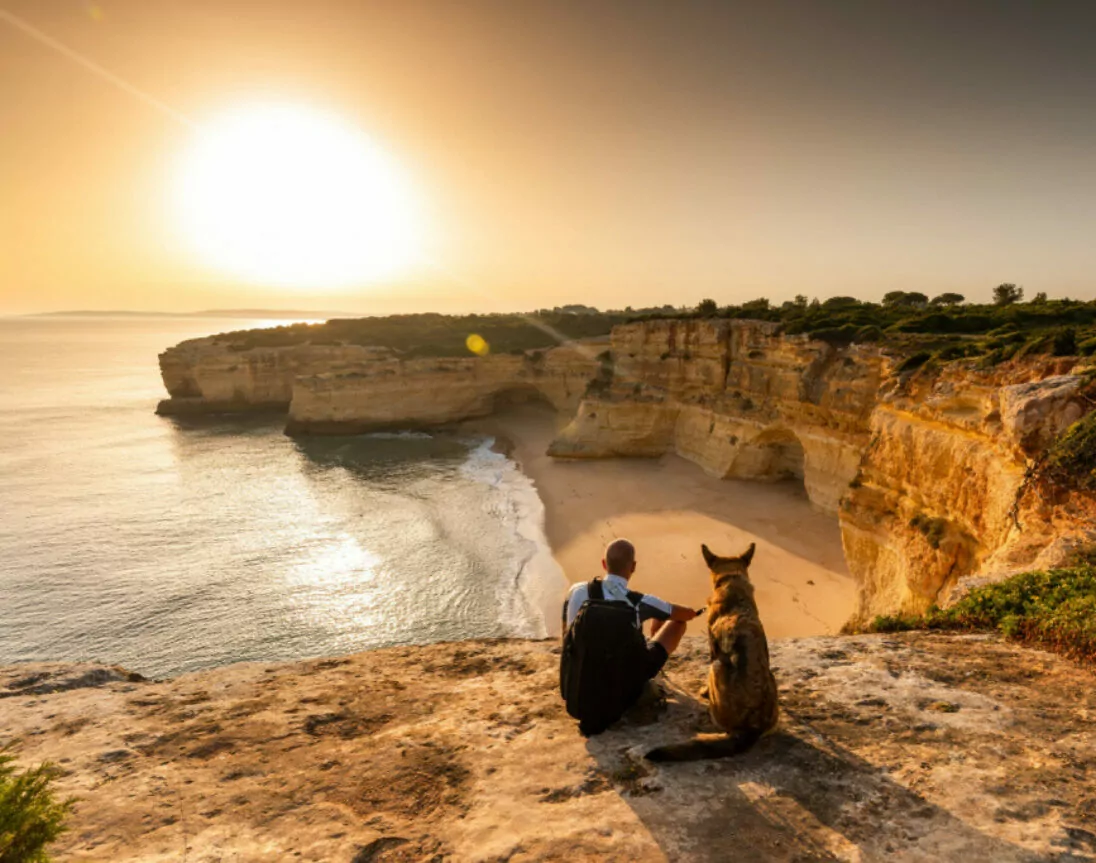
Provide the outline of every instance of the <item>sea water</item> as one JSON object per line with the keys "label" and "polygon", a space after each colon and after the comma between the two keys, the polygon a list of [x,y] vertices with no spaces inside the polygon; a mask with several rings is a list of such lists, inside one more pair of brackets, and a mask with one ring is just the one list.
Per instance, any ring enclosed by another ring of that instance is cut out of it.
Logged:
{"label": "sea water", "polygon": [[339,437],[287,438],[280,415],[228,415],[204,418],[161,418],[153,411],[163,393],[156,353],[182,339],[272,322],[191,318],[60,318],[0,319],[0,663],[29,660],[93,660],[116,663],[150,676],[163,676],[244,660],[279,660],[329,655],[399,644],[493,636],[542,637],[550,632],[565,580],[545,543],[542,506],[530,480],[483,438],[409,432]]}

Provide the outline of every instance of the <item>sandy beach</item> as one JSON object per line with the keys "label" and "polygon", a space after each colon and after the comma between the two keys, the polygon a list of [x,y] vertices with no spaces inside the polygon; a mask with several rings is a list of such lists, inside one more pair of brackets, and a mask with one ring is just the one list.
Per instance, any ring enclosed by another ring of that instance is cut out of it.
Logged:
{"label": "sandy beach", "polygon": [[[703,607],[710,590],[710,579],[699,549],[704,542],[717,554],[739,554],[753,541],[758,548],[750,571],[763,623],[770,638],[835,634],[852,611],[855,587],[846,569],[837,518],[813,509],[801,485],[792,482],[756,483],[712,478],[692,463],[673,454],[656,459],[556,460],[544,454],[558,426],[566,420],[544,406],[522,406],[468,425],[475,430],[505,438],[512,446],[511,455],[534,482],[546,509],[546,534],[557,560],[572,583],[599,575],[603,547],[614,538],[625,537],[637,544],[638,564],[633,587],[679,604]],[[701,634],[700,621],[690,626],[690,634]]]}

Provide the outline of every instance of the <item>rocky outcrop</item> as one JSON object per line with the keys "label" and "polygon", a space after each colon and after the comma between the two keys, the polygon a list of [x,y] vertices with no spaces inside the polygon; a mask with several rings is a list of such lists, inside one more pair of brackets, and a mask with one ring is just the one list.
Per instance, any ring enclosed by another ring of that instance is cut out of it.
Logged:
{"label": "rocky outcrop", "polygon": [[952,363],[939,372],[891,377],[882,389],[870,422],[871,436],[857,476],[841,506],[840,518],[847,561],[861,591],[856,621],[864,621],[877,614],[924,611],[934,603],[945,603],[973,583],[997,580],[1018,571],[1061,564],[1079,548],[1096,543],[1096,511],[1089,495],[1056,492],[1031,481],[1033,464],[1058,435],[1091,409],[1079,375],[1060,373],[1075,366],[1075,360],[1021,362],[981,371],[971,362]]}
{"label": "rocky outcrop", "polygon": [[286,411],[291,401],[296,377],[302,374],[317,374],[348,364],[359,364],[388,356],[388,351],[355,346],[301,345],[286,347],[259,347],[242,350],[216,336],[185,341],[161,353],[159,359],[162,378],[170,398],[159,403],[156,411],[163,415],[193,414],[266,410]]}
{"label": "rocky outcrop", "polygon": [[776,325],[754,321],[714,321],[655,321],[615,327],[612,334],[613,377],[600,391],[582,401],[574,420],[550,447],[556,457],[655,456],[672,451],[699,464],[707,473],[726,478],[773,480],[793,476],[802,478],[812,503],[833,512],[857,470],[861,452],[868,441],[868,422],[887,363],[879,350],[865,346],[838,348],[802,337],[780,337]]}
{"label": "rocky outcrop", "polygon": [[551,349],[482,357],[401,359],[391,354],[384,357],[363,356],[315,374],[297,374],[293,383],[287,431],[291,433],[353,433],[383,428],[438,425],[491,414],[501,405],[534,399],[548,402],[560,412],[572,412],[601,363],[596,356],[606,348],[595,343],[574,343]]}
{"label": "rocky outcrop", "polygon": [[607,346],[596,340],[518,354],[457,357],[424,357],[405,359],[389,349],[349,345],[303,345],[241,349],[213,337],[184,342],[160,354],[161,374],[171,398],[161,402],[157,410],[164,415],[263,410],[287,411],[289,433],[354,433],[391,427],[429,426],[458,421],[490,413],[501,403],[537,398],[548,402],[559,410],[572,412],[601,363],[598,356]]}
{"label": "rocky outcrop", "polygon": [[87,677],[87,669],[29,665],[0,668],[0,721],[0,741],[20,740],[15,753],[23,766],[49,759],[60,766],[59,792],[78,797],[70,826],[53,851],[64,860],[277,860],[350,861],[449,860],[765,861],[1088,860],[1096,859],[1096,742],[1090,730],[1096,703],[1091,672],[1056,657],[982,637],[913,636],[824,638],[773,642],[772,657],[783,709],[780,726],[745,755],[720,761],[656,765],[641,757],[652,748],[708,730],[705,708],[695,697],[707,665],[707,644],[688,638],[669,664],[661,695],[597,738],[583,739],[561,706],[555,643],[499,641],[394,648],[339,658],[280,664],[241,664],[157,682],[130,681],[106,669],[94,685],[29,691],[17,681],[34,676],[40,685]]}

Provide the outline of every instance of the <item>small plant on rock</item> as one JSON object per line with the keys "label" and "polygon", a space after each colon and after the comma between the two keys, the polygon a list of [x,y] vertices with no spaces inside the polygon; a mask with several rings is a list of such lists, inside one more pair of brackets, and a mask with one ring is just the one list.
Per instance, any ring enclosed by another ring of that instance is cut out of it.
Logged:
{"label": "small plant on rock", "polygon": [[0,748],[0,863],[44,863],[51,860],[46,847],[64,833],[66,819],[75,801],[71,798],[63,801],[56,799],[52,784],[56,776],[56,769],[48,762],[21,772],[16,772],[14,756],[10,745]]}

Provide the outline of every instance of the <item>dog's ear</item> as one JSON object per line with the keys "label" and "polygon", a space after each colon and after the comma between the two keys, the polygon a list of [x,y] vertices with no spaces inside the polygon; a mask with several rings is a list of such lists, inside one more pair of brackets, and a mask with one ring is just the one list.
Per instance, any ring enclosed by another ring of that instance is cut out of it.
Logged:
{"label": "dog's ear", "polygon": [[747,566],[751,563],[755,552],[755,543],[751,543],[746,552],[740,556],[740,561]]}
{"label": "dog's ear", "polygon": [[702,554],[707,565],[711,568],[718,557],[712,553],[706,544],[702,544]]}

